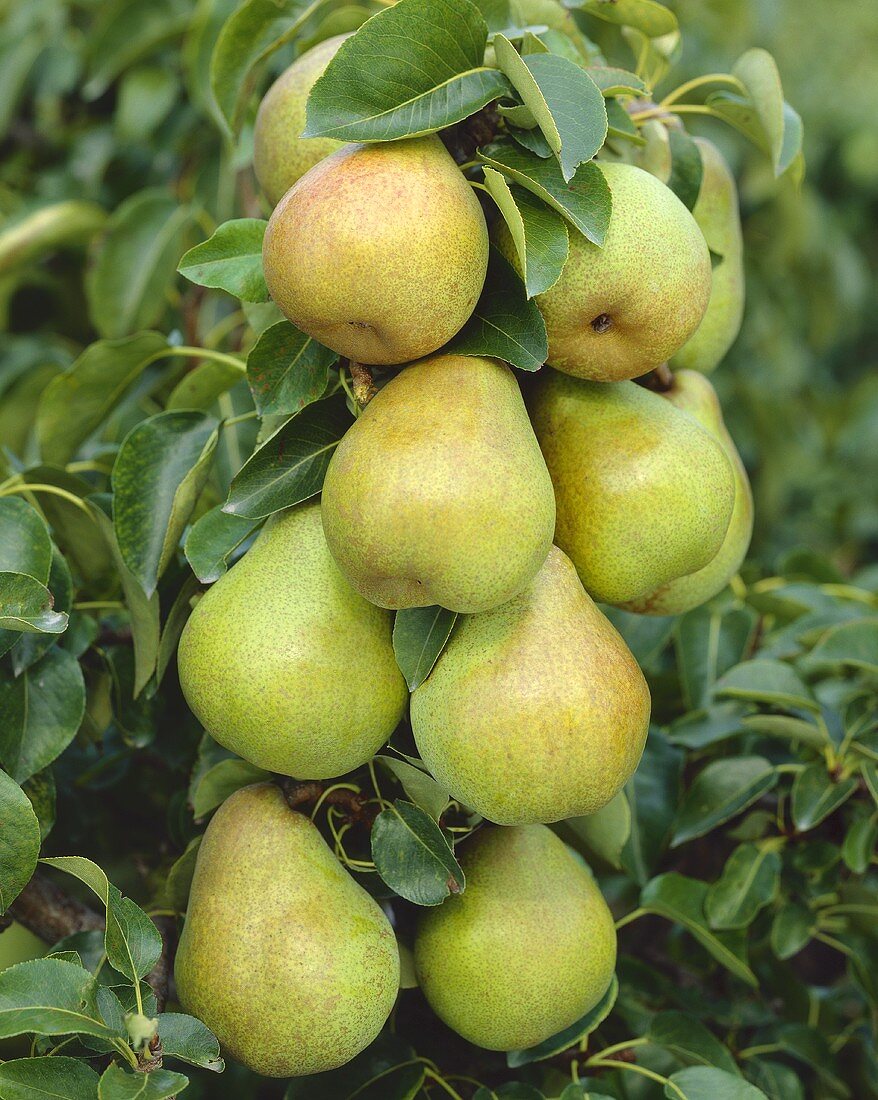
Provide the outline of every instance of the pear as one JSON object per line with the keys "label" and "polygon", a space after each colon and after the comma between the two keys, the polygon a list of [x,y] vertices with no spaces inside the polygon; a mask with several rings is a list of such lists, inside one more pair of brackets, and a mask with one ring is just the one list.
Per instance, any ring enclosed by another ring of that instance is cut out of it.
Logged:
{"label": "pear", "polygon": [[406,709],[407,689],[392,652],[390,614],[374,607],[351,589],[336,567],[324,540],[319,503],[310,503],[281,513],[269,521],[251,550],[199,600],[181,636],[178,660],[181,687],[192,710],[217,742],[261,768],[305,779],[336,777],[367,762],[392,733]]}
{"label": "pear", "polygon": [[339,444],[329,464],[323,490],[323,522],[329,548],[344,575],[358,592],[380,607],[397,609],[438,604],[453,611],[479,612],[506,602],[526,587],[542,565],[551,545],[555,511],[551,482],[527,416],[516,378],[508,367],[492,359],[440,354],[408,366],[375,395]]}
{"label": "pear", "polygon": [[298,57],[271,86],[260,104],[254,127],[254,169],[261,188],[271,204],[275,205],[283,195],[297,180],[322,159],[342,146],[343,142],[329,137],[305,138],[300,136],[305,127],[306,104],[310,91],[349,34],[340,34],[325,40]]}
{"label": "pear", "polygon": [[671,581],[699,570],[716,557],[729,527],[735,499],[735,473],[721,443],[692,416],[658,394],[631,382],[594,383],[543,369],[531,393],[531,418],[553,481],[557,503],[556,544],[570,556],[588,593],[596,600],[621,606],[648,596]]}
{"label": "pear", "polygon": [[642,673],[624,641],[584,591],[571,561],[554,546],[536,578],[522,594],[498,608],[461,620],[429,677],[411,695],[411,723],[420,755],[440,785],[456,799],[495,823],[510,825],[554,821],[593,813],[611,800],[636,770],[646,738],[650,712],[650,694]]}
{"label": "pear", "polygon": [[431,1007],[444,1022],[472,1043],[495,1051],[529,1048],[570,1026],[596,1005],[612,980],[616,956],[616,936],[612,916],[586,864],[573,854],[553,832],[541,824],[510,828],[486,827],[460,847],[459,857],[468,882],[464,894],[448,898],[440,907],[422,912],[415,939],[415,965],[419,983]]}
{"label": "pear", "polygon": [[679,614],[701,605],[724,588],[739,569],[749,547],[753,526],[753,499],[747,474],[733,441],[725,426],[720,405],[712,385],[702,374],[692,371],[680,371],[673,374],[673,387],[661,396],[696,419],[722,446],[733,469],[735,480],[735,494],[733,512],[725,538],[715,557],[700,570],[671,581],[651,594],[623,606],[632,611],[662,615]]}
{"label": "pear", "polygon": [[735,340],[742,322],[745,292],[742,236],[735,180],[720,151],[710,142],[701,138],[695,138],[702,155],[703,172],[702,183],[693,214],[705,237],[709,248],[720,258],[713,270],[711,295],[706,313],[695,333],[675,354],[671,364],[674,369],[693,369],[708,373],[715,369]]}
{"label": "pear", "polygon": [[241,788],[224,802],[209,824],[199,848],[186,918],[176,957],[175,978],[179,999],[185,1010],[201,1019],[216,1035],[226,1052],[256,1073],[273,1077],[301,1076],[340,1067],[364,1049],[379,1034],[396,1000],[399,978],[399,956],[394,934],[382,909],[341,866],[311,821],[289,809],[280,790],[271,783]]}
{"label": "pear", "polygon": [[298,328],[341,355],[366,364],[399,364],[431,353],[453,337],[472,314],[484,284],[488,257],[488,231],[478,198],[438,137],[434,136],[370,145],[347,145],[317,164],[284,195],[271,217],[263,241],[263,260],[266,283],[278,307]]}
{"label": "pear", "polygon": [[[599,163],[612,193],[612,215],[602,248],[571,230],[568,259],[556,284],[535,299],[548,327],[549,365],[572,375],[599,381],[627,380],[644,374],[668,360],[695,332],[707,308],[711,285],[711,264],[707,244],[691,213],[666,185],[639,167],[624,163]],[[497,245],[520,272],[520,263],[507,226],[499,219],[494,230]]]}

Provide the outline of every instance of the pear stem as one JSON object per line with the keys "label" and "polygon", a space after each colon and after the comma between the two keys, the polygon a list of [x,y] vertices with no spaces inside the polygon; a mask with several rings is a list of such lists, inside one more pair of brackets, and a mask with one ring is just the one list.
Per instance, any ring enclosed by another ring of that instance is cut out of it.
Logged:
{"label": "pear stem", "polygon": [[673,389],[674,383],[673,373],[667,363],[663,363],[647,374],[635,380],[639,384],[648,389],[658,392],[666,392]]}
{"label": "pear stem", "polygon": [[378,392],[370,368],[351,359],[349,366],[352,382],[353,395],[358,406],[363,409],[375,395]]}

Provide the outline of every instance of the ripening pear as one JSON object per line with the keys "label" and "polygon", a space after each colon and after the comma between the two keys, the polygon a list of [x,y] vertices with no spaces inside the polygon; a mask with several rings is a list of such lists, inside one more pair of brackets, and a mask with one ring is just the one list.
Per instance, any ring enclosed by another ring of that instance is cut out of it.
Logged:
{"label": "ripening pear", "polygon": [[445,1023],[475,1045],[494,1050],[530,1048],[573,1024],[596,1005],[608,988],[615,969],[616,937],[612,916],[587,866],[545,825],[485,827],[460,847],[459,857],[467,879],[464,893],[450,897],[439,907],[421,912],[415,940],[415,966],[419,983],[431,1007]]}
{"label": "ripening pear", "polygon": [[308,503],[278,514],[268,522],[253,547],[199,600],[181,636],[178,660],[180,682],[189,706],[216,741],[261,768],[304,779],[333,778],[366,763],[390,736],[406,709],[407,689],[391,648],[391,616],[356,594],[337,569],[324,539],[319,503]]}
{"label": "ripening pear", "polygon": [[735,473],[722,444],[689,413],[635,382],[595,383],[543,369],[531,394],[531,418],[553,481],[557,504],[556,544],[571,558],[587,591],[595,600],[623,606],[646,597],[671,581],[701,569],[717,556],[730,524],[735,497]]}
{"label": "ripening pear", "polygon": [[702,374],[692,371],[679,371],[674,374],[672,388],[660,395],[697,420],[722,446],[733,469],[735,481],[735,497],[731,520],[720,550],[708,564],[691,574],[675,579],[648,595],[625,605],[628,610],[661,615],[679,614],[701,605],[724,588],[739,569],[749,547],[753,526],[753,499],[747,474],[733,441],[725,426],[720,405],[712,385]]}
{"label": "ripening pear", "polygon": [[488,236],[484,215],[474,192],[438,137],[434,136],[367,145],[347,145],[320,162],[287,191],[271,216],[263,242],[263,268],[269,290],[278,307],[298,328],[341,355],[366,364],[400,364],[431,353],[451,339],[470,317],[481,292],[487,270]]}
{"label": "ripening pear", "polygon": [[713,270],[711,295],[706,313],[695,333],[674,356],[671,364],[674,369],[692,369],[708,373],[714,370],[734,342],[740,329],[744,309],[745,283],[743,260],[743,246],[736,185],[734,178],[720,151],[710,142],[701,138],[695,138],[702,154],[703,174],[701,186],[693,214],[705,237],[709,248],[720,258]]}
{"label": "ripening pear", "polygon": [[373,1041],[382,1028],[394,1004],[399,984],[399,953],[392,928],[378,903],[344,870],[312,822],[289,808],[279,787],[266,783],[240,789],[227,799],[213,817],[200,844],[185,922],[175,961],[175,980],[181,1005],[211,1028],[228,1054],[257,1073],[272,1077],[300,1076],[332,1069],[349,1061]]}
{"label": "ripening pear", "polygon": [[[568,258],[558,281],[535,299],[546,322],[549,344],[548,362],[556,369],[578,377],[602,381],[616,381],[639,377],[665,362],[695,333],[707,307],[711,284],[711,265],[707,244],[691,213],[667,186],[643,169],[628,163],[598,163],[612,193],[612,213],[604,245],[599,247],[571,229]],[[505,223],[498,219],[494,232],[499,249],[520,270],[520,262]]]}
{"label": "ripening pear", "polygon": [[360,594],[381,607],[396,609],[435,605],[461,612],[481,612],[505,602],[526,588],[542,565],[551,546],[555,512],[552,485],[512,370],[494,359],[440,354],[410,365],[380,390],[340,442],[329,464],[323,489],[323,521],[328,545],[343,574]]}
{"label": "ripening pear", "polygon": [[635,771],[645,743],[650,715],[650,695],[644,677],[622,638],[586,594],[569,558],[554,546],[538,575],[524,592],[501,607],[460,620],[430,676],[412,693],[411,722],[420,755],[441,786],[459,801],[491,821],[506,825],[554,821],[593,813],[610,801]]}
{"label": "ripening pear", "polygon": [[301,136],[305,126],[306,104],[310,91],[349,34],[340,34],[327,39],[302,54],[273,83],[260,104],[254,127],[254,169],[262,190],[271,204],[275,205],[289,188],[312,167],[344,143],[329,137],[305,138]]}

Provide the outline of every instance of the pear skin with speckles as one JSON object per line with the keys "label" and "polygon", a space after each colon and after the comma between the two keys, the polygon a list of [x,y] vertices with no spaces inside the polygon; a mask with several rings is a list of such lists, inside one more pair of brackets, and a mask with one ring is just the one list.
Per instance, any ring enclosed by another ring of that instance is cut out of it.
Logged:
{"label": "pear skin with speckles", "polygon": [[329,548],[344,575],[358,592],[379,606],[396,609],[434,605],[465,613],[483,611],[507,601],[527,586],[542,565],[551,546],[555,512],[553,490],[513,372],[494,359],[440,354],[408,366],[379,391],[342,439],[329,464],[323,488],[323,522]]}
{"label": "pear skin with speckles", "polygon": [[[667,361],[695,332],[707,308],[711,287],[711,267],[709,250],[702,233],[689,210],[665,184],[641,168],[630,164],[598,162],[612,194],[612,214],[603,247],[598,246],[571,229],[568,258],[556,284],[535,299],[546,323],[549,343],[548,363],[556,369],[578,377],[601,381],[618,381],[639,377]],[[498,247],[520,272],[520,262],[507,227],[501,219],[493,230]]]}
{"label": "pear skin with speckles", "polygon": [[217,1036],[225,1052],[257,1073],[272,1077],[300,1076],[337,1068],[358,1054],[379,1034],[395,1002],[399,980],[399,955],[394,933],[382,909],[344,870],[310,820],[289,808],[279,788],[271,783],[242,788],[226,800],[209,823],[199,849],[185,923],[175,961],[175,978],[179,999],[186,1011],[202,1020]]}
{"label": "pear skin with speckles", "polygon": [[598,1003],[611,982],[616,962],[616,933],[610,912],[588,867],[545,825],[528,825],[509,828],[487,826],[460,847],[458,854],[466,876],[466,891],[421,914],[415,940],[415,966],[420,986],[434,1011],[446,1024],[475,1045],[496,1051],[530,1048],[573,1024]]}
{"label": "pear skin with speckles", "polygon": [[488,234],[484,215],[474,192],[438,137],[434,136],[367,145],[347,145],[316,165],[286,193],[271,215],[263,243],[264,274],[272,298],[292,324],[341,355],[365,364],[400,364],[430,354],[451,339],[471,316],[484,284],[488,258]]}
{"label": "pear skin with speckles", "polygon": [[350,587],[334,563],[323,534],[319,502],[311,502],[280,513],[268,522],[252,548],[199,600],[184,629],[177,654],[180,682],[189,706],[217,742],[261,768],[302,779],[321,779],[339,776],[367,762],[390,736],[406,709],[407,687],[395,660],[391,641],[392,615],[368,603]]}
{"label": "pear skin with speckles", "polygon": [[300,136],[305,127],[306,104],[310,91],[349,34],[340,34],[324,40],[298,57],[272,84],[260,104],[254,127],[254,169],[262,191],[272,205],[276,204],[287,190],[318,162],[341,147],[343,143],[336,139],[326,137],[306,138]]}
{"label": "pear skin with speckles", "polygon": [[545,563],[527,590],[501,607],[460,621],[429,677],[412,693],[411,722],[420,755],[441,786],[460,802],[491,821],[507,825],[554,821],[593,813],[609,802],[633,774],[645,745],[650,713],[650,694],[642,672],[622,638],[587,595],[569,558],[553,546]]}
{"label": "pear skin with speckles", "polygon": [[702,155],[703,173],[701,187],[692,213],[717,261],[712,273],[712,289],[706,313],[694,334],[675,354],[671,363],[673,369],[691,369],[710,374],[720,363],[734,342],[741,327],[745,296],[745,278],[743,258],[743,243],[735,179],[721,153],[713,143],[702,138],[695,138]]}
{"label": "pear skin with speckles", "polygon": [[702,568],[715,558],[729,529],[736,494],[736,475],[723,445],[688,412],[635,382],[595,383],[544,368],[536,380],[529,399],[531,419],[553,481],[557,505],[556,544],[571,558],[586,590],[597,601],[618,605],[634,604],[670,582]]}
{"label": "pear skin with speckles", "polygon": [[658,615],[680,614],[699,606],[721,591],[738,571],[746,555],[752,534],[754,517],[753,498],[746,470],[724,422],[721,407],[713,387],[706,377],[694,371],[683,370],[674,373],[672,388],[662,394],[664,398],[696,419],[722,446],[732,466],[735,478],[735,497],[732,515],[726,535],[716,556],[700,570],[676,579],[654,592],[625,606],[627,610]]}

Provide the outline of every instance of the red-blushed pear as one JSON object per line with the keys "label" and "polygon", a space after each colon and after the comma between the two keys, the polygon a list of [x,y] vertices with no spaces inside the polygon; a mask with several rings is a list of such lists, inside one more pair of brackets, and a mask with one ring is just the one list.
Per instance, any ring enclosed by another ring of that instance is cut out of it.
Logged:
{"label": "red-blushed pear", "polygon": [[263,270],[273,300],[292,323],[319,342],[346,357],[365,364],[401,364],[433,352],[452,338],[470,317],[481,293],[487,269],[489,233],[476,195],[438,137],[433,136],[369,145],[347,145],[316,165],[285,194],[270,218],[263,242]]}
{"label": "red-blushed pear", "polygon": [[354,1057],[377,1037],[395,1003],[399,981],[399,955],[394,933],[382,909],[342,867],[312,822],[289,808],[280,789],[271,783],[242,788],[225,801],[209,823],[199,849],[186,918],[175,962],[175,977],[180,1003],[214,1032],[226,1052],[255,1072],[270,1077],[300,1076],[336,1068]]}
{"label": "red-blushed pear", "polygon": [[[549,341],[548,363],[558,370],[582,378],[601,381],[620,381],[643,375],[668,360],[695,332],[707,307],[711,284],[710,254],[703,235],[689,210],[666,185],[641,168],[626,163],[598,162],[612,193],[612,213],[604,245],[599,247],[571,229],[568,259],[556,284],[535,299],[546,322]],[[504,222],[498,221],[493,232],[500,249],[520,271],[520,261]]]}
{"label": "red-blushed pear", "polygon": [[573,1024],[595,1006],[607,990],[616,965],[616,935],[612,916],[587,866],[545,825],[532,825],[509,828],[489,826],[461,845],[458,853],[467,881],[465,892],[421,913],[415,939],[415,967],[419,983],[432,1009],[450,1027],[475,1045],[501,1051],[532,1047]]}
{"label": "red-blushed pear", "polygon": [[569,558],[554,546],[539,573],[525,591],[501,607],[460,620],[430,676],[412,693],[411,723],[420,755],[440,785],[465,806],[500,824],[550,822],[596,812],[614,797],[636,769],[647,735],[651,699],[645,679],[623,639],[586,594]]}
{"label": "red-blushed pear", "polygon": [[302,54],[273,83],[260,104],[254,127],[254,169],[261,188],[273,206],[295,182],[323,158],[340,148],[343,143],[330,137],[304,138],[300,136],[305,127],[306,102],[311,89],[348,35],[340,34],[327,39]]}

